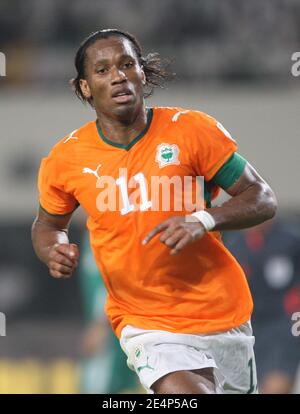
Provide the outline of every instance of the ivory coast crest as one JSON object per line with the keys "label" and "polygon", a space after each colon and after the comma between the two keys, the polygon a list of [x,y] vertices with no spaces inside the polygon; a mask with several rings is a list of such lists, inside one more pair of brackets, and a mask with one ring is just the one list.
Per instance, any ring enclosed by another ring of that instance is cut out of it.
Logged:
{"label": "ivory coast crest", "polygon": [[157,146],[156,157],[155,161],[158,162],[160,168],[162,168],[169,165],[179,165],[180,163],[179,158],[178,160],[179,153],[179,149],[177,145],[175,144],[171,144],[163,143]]}

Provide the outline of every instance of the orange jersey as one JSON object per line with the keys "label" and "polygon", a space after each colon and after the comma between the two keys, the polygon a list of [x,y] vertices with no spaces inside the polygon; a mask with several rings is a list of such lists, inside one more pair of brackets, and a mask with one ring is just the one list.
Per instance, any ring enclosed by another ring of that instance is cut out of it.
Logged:
{"label": "orange jersey", "polygon": [[[249,319],[252,311],[252,299],[243,271],[237,262],[224,246],[217,232],[209,232],[201,239],[188,246],[175,256],[170,256],[170,249],[159,241],[159,235],[146,245],[142,245],[142,240],[152,228],[172,215],[184,215],[190,212],[183,206],[182,211],[175,211],[173,201],[168,212],[162,209],[160,200],[158,210],[151,209],[151,196],[149,183],[153,177],[190,177],[203,176],[206,182],[210,181],[225,163],[237,151],[237,144],[217,121],[204,113],[176,108],[155,108],[148,110],[148,124],[146,129],[126,147],[107,140],[94,120],[62,139],[42,162],[39,175],[40,204],[50,214],[69,214],[79,203],[89,215],[87,225],[90,232],[91,244],[97,263],[108,292],[106,312],[115,332],[119,337],[123,327],[128,324],[145,329],[156,329],[185,333],[204,333],[227,330],[243,323]],[[105,210],[105,204],[115,207]],[[129,188],[130,179],[134,185]]]}

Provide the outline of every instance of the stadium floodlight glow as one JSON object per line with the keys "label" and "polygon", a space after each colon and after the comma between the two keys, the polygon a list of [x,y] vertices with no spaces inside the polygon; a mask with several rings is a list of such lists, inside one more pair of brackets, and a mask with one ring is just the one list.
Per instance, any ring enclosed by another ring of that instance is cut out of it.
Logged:
{"label": "stadium floodlight glow", "polygon": [[0,312],[0,336],[6,336],[6,317],[4,313]]}
{"label": "stadium floodlight glow", "polygon": [[291,60],[296,62],[292,65],[291,69],[291,72],[294,77],[296,77],[300,76],[300,52],[294,52],[292,55]]}
{"label": "stadium floodlight glow", "polygon": [[2,77],[6,76],[6,57],[4,53],[2,52],[0,52],[0,76],[2,76]]}

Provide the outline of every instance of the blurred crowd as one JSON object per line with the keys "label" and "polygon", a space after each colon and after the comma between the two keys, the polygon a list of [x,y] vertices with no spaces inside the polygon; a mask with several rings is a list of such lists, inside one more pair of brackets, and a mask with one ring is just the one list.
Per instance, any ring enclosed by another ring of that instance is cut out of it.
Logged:
{"label": "blurred crowd", "polygon": [[251,0],[228,0],[221,2],[217,0],[187,0],[183,2],[179,0],[108,0],[104,1],[92,0],[85,2],[81,0],[13,0],[0,0],[0,46],[11,58],[10,81],[57,82],[69,74],[65,56],[70,56],[70,62],[79,43],[89,32],[108,27],[116,27],[133,32],[140,39],[146,50],[157,50],[163,54],[176,58],[176,70],[181,79],[218,78],[229,80],[271,77],[284,77],[292,52],[298,49],[300,38],[300,2],[296,0]]}

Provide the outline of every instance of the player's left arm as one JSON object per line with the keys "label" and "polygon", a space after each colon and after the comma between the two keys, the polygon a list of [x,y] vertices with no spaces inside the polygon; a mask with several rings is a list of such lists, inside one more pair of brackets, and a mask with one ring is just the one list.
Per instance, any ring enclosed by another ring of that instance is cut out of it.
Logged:
{"label": "player's left arm", "polygon": [[[271,218],[275,215],[277,207],[277,201],[274,192],[266,182],[247,161],[245,166],[238,178],[229,187],[220,185],[232,198],[225,202],[219,207],[209,208],[207,211],[212,217],[214,221],[214,226],[212,230],[236,230],[251,227],[259,224]],[[206,227],[194,217],[190,216],[193,220],[186,220],[186,217],[176,216],[168,219],[158,225],[146,235],[143,244],[147,244],[155,235],[160,234],[159,240],[171,249],[171,255],[178,254],[181,250],[191,243],[203,237],[207,231]],[[228,174],[234,176],[235,171],[227,171]]]}
{"label": "player's left arm", "polygon": [[231,197],[228,201],[224,202],[221,206],[208,209],[209,214],[211,214],[216,224],[213,230],[238,230],[254,226],[274,217],[277,207],[277,202],[276,197],[272,189],[266,182],[257,172],[251,164],[247,162],[245,166],[244,170],[238,180],[228,188],[224,189]]}

